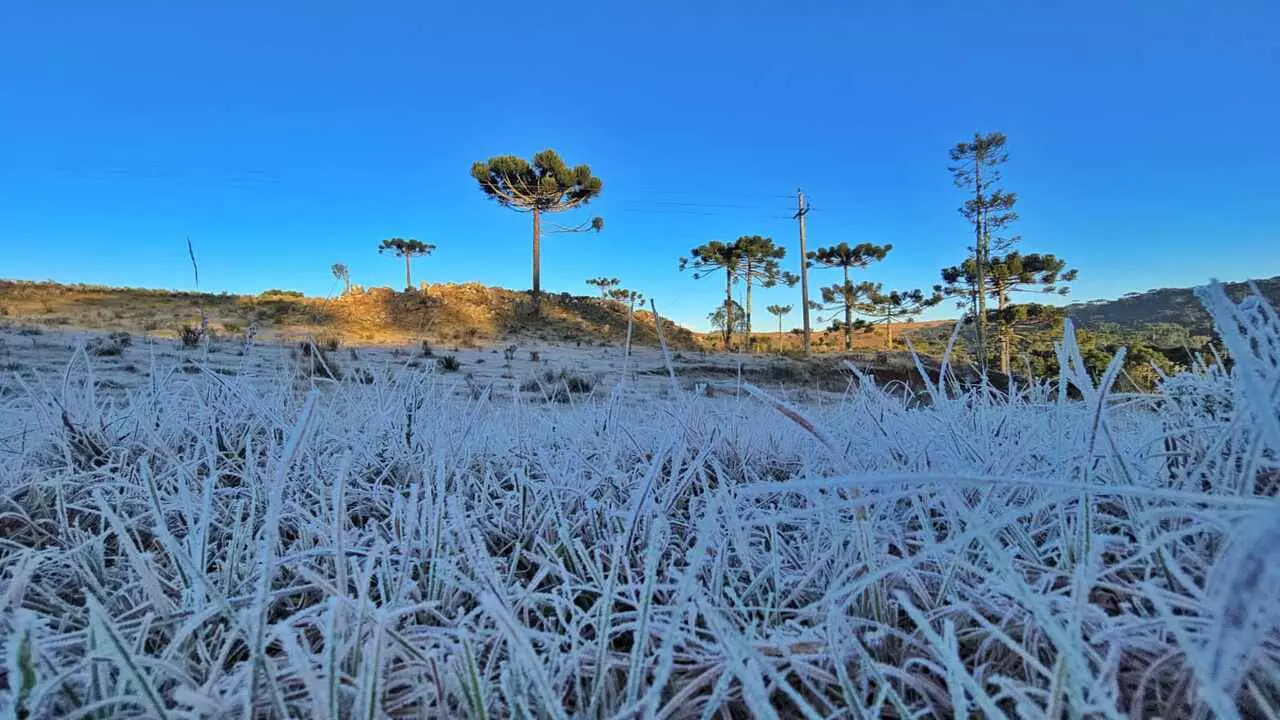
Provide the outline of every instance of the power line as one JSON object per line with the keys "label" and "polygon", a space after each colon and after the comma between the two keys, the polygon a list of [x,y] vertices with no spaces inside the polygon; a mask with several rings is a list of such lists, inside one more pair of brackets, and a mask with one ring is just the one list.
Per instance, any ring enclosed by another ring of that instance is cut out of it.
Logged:
{"label": "power line", "polygon": [[688,189],[654,188],[638,187],[630,186],[627,191],[639,194],[658,195],[689,196],[704,198],[710,196],[718,199],[723,198],[744,199],[790,199],[792,195],[777,193],[745,192],[719,188],[713,193],[709,193],[703,190]]}

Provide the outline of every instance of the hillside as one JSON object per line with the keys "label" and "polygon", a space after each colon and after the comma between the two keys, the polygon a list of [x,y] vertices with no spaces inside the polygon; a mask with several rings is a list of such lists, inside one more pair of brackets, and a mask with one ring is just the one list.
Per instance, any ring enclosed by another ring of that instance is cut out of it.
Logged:
{"label": "hillside", "polygon": [[[907,336],[917,343],[921,337],[931,340],[940,337],[944,343],[955,325],[955,319],[918,321],[895,323],[892,329],[893,349],[902,350],[905,346],[902,339]],[[755,351],[775,352],[781,350],[791,353],[799,352],[804,344],[800,328],[785,330],[780,336],[776,330],[769,331],[753,329],[751,341]],[[811,345],[814,353],[842,353],[844,348],[844,336],[842,332],[825,329],[819,325],[812,330]],[[877,326],[872,331],[856,331],[852,337],[854,350],[880,351],[886,349],[886,336],[883,326]],[[723,349],[723,335],[719,330],[693,333],[702,347],[711,350]]]}
{"label": "hillside", "polygon": [[[1192,335],[1208,336],[1212,333],[1213,325],[1211,318],[1190,288],[1166,288],[1131,294],[1115,300],[1073,304],[1066,307],[1069,316],[1079,326],[1092,330],[1109,323],[1127,331],[1138,330],[1154,324],[1171,324],[1183,327]],[[1259,289],[1273,306],[1280,306],[1280,276],[1255,281]],[[1249,292],[1248,285],[1241,283],[1226,283],[1226,290],[1232,298],[1238,300]]]}
{"label": "hillside", "polygon": [[[471,283],[427,285],[409,294],[384,288],[357,289],[336,298],[313,298],[276,290],[254,296],[0,280],[0,318],[13,322],[46,326],[150,333],[161,337],[177,337],[184,325],[199,326],[203,310],[214,334],[238,336],[252,326],[258,337],[287,340],[312,335],[331,335],[345,342],[370,344],[415,343],[423,339],[436,343],[469,343],[521,337],[561,342],[624,342],[628,326],[625,306],[615,302],[566,294],[544,296],[541,318],[533,315],[530,294]],[[652,314],[638,310],[633,330],[633,343],[654,346],[658,341]],[[689,349],[698,345],[691,331],[664,320],[665,340],[674,348]]]}

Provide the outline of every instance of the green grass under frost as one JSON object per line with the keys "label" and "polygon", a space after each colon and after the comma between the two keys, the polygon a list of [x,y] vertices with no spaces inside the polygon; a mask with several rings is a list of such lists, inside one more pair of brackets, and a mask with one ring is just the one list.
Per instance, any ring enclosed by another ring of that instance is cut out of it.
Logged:
{"label": "green grass under frost", "polygon": [[10,716],[110,718],[651,717],[1276,717],[1280,709],[1280,480],[1280,321],[1259,299],[1232,305],[1215,285],[1202,293],[1236,362],[1230,375],[1213,365],[1168,380],[1154,396],[1108,393],[1118,362],[1100,382],[1082,375],[1073,343],[1062,345],[1063,377],[1004,398],[937,382],[923,405],[855,378],[841,403],[797,409],[759,390],[653,398],[638,404],[599,389],[566,405],[457,393],[457,377],[397,366],[376,373],[372,383],[320,381],[315,385],[153,369],[152,382],[119,398],[94,392],[91,357],[79,357],[63,383],[28,384],[13,373],[0,410],[0,709]]}

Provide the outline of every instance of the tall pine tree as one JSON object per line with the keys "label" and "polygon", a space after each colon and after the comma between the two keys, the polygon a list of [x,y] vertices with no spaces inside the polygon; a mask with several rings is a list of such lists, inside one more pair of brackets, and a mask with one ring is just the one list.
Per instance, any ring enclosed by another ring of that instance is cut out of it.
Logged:
{"label": "tall pine tree", "polygon": [[986,294],[976,289],[985,287],[993,237],[998,239],[998,233],[1018,218],[1014,208],[1017,194],[1005,192],[998,186],[1001,179],[1000,168],[1009,159],[1006,149],[1007,139],[1003,133],[994,132],[984,135],[975,133],[971,142],[959,142],[950,152],[951,165],[947,168],[952,174],[955,185],[972,195],[960,206],[960,212],[973,227],[975,241],[972,249],[976,276],[975,289],[972,296],[973,310],[977,325],[978,353],[982,369],[986,370],[987,356],[987,327]]}
{"label": "tall pine tree", "polygon": [[893,247],[890,243],[882,246],[866,243],[861,243],[852,247],[843,242],[837,245],[817,249],[808,253],[807,259],[811,267],[840,268],[843,272],[843,284],[821,288],[824,306],[828,308],[834,305],[843,311],[844,319],[841,325],[844,332],[845,351],[852,350],[852,335],[854,328],[853,313],[858,294],[857,287],[851,283],[850,269],[864,269],[873,263],[883,260]]}
{"label": "tall pine tree", "polygon": [[722,329],[726,351],[731,346],[733,333],[736,326],[735,307],[739,305],[732,299],[732,284],[738,277],[742,264],[742,256],[737,243],[726,243],[719,241],[711,241],[700,246],[692,248],[688,258],[682,257],[679,261],[679,268],[682,272],[687,269],[692,270],[694,279],[697,280],[723,270],[725,279],[725,300],[722,310],[718,311],[723,319],[722,324],[716,326]]}
{"label": "tall pine tree", "polygon": [[764,287],[774,287],[779,281],[791,282],[790,275],[781,271],[779,261],[785,257],[785,248],[776,245],[772,239],[756,235],[739,237],[734,244],[740,256],[740,275],[745,283],[745,322],[747,339],[749,350],[752,321],[752,289],[755,284]]}
{"label": "tall pine tree", "polygon": [[[995,336],[999,343],[999,361],[1001,374],[1009,375],[1011,368],[1012,344],[1021,325],[1037,326],[1052,318],[1052,314],[1046,307],[1015,304],[1012,300],[1012,294],[1033,292],[1066,295],[1070,291],[1066,284],[1075,280],[1079,271],[1067,267],[1066,261],[1051,254],[1022,254],[1016,250],[1003,255],[992,256],[981,276],[985,285],[985,296],[995,301],[997,307],[987,311],[987,321],[995,326]],[[951,295],[971,295],[979,285],[979,273],[974,259],[970,258],[960,266],[943,269],[942,275],[945,283],[944,293]]]}
{"label": "tall pine tree", "polygon": [[783,317],[792,310],[792,305],[769,305],[766,309],[769,313],[777,317],[778,321],[778,329],[777,333],[779,351],[781,351],[783,346],[783,332],[782,327]]}
{"label": "tall pine tree", "polygon": [[[541,219],[543,214],[564,212],[585,205],[601,193],[602,181],[593,175],[589,166],[585,164],[570,168],[553,149],[536,153],[532,163],[515,156],[498,156],[472,165],[471,174],[486,195],[501,205],[518,211],[531,213],[533,222],[533,270],[532,285],[535,307],[539,306],[541,291],[540,279]],[[603,219],[595,218],[580,229],[599,231],[603,226]],[[578,230],[571,228],[560,228],[559,231]]]}

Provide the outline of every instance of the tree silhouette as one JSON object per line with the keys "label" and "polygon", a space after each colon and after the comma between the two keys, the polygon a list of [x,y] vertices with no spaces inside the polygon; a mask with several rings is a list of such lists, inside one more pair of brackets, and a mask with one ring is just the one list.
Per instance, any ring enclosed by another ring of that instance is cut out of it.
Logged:
{"label": "tree silhouette", "polygon": [[928,308],[939,304],[944,297],[940,286],[935,286],[932,294],[926,296],[922,290],[898,291],[884,292],[880,283],[863,282],[857,287],[857,291],[862,298],[858,303],[856,309],[858,313],[869,317],[872,325],[881,324],[885,326],[886,349],[892,348],[892,325],[895,320],[902,320],[915,317]]}
{"label": "tree silhouette", "polygon": [[817,318],[818,322],[832,322],[829,332],[838,332],[842,334],[845,351],[852,350],[852,333],[856,330],[868,332],[871,328],[862,319],[854,319],[853,315],[872,298],[868,295],[870,283],[855,284],[847,280],[843,282],[819,288],[822,303],[811,303],[812,309],[822,312],[832,312],[830,316]]}
{"label": "tree silhouette", "polygon": [[733,243],[740,257],[739,272],[745,283],[745,326],[749,345],[752,320],[752,287],[757,284],[766,288],[775,286],[779,281],[791,284],[795,282],[789,273],[782,273],[778,261],[785,257],[785,248],[776,245],[772,239],[757,235],[740,237]]}
{"label": "tree silhouette", "polygon": [[[541,296],[540,275],[541,216],[545,213],[558,213],[576,208],[588,203],[602,191],[602,183],[585,164],[570,168],[553,149],[536,153],[532,163],[516,156],[495,156],[486,161],[473,163],[471,173],[483,192],[501,205],[522,212],[530,212],[533,216],[533,270],[532,289],[536,308]],[[557,227],[554,232],[598,231],[603,228],[603,219],[596,217],[586,227],[574,228]]]}
{"label": "tree silhouette", "polygon": [[793,309],[791,305],[769,305],[766,309],[769,313],[777,317],[778,321],[778,347],[781,352],[783,345],[783,329],[782,327],[783,317]]}
{"label": "tree silhouette", "polygon": [[1009,160],[1005,149],[1007,138],[1003,133],[994,132],[984,135],[975,133],[972,142],[960,142],[949,152],[952,164],[948,166],[956,186],[973,194],[960,208],[960,212],[974,228],[975,243],[972,249],[976,275],[975,290],[972,296],[973,312],[977,322],[978,351],[982,369],[986,368],[987,321],[986,294],[976,289],[986,287],[986,273],[988,269],[992,239],[1005,245],[1012,244],[1012,239],[1001,241],[996,234],[1018,218],[1013,209],[1016,202],[1016,194],[1006,192],[997,187],[1000,180],[1000,166]]}
{"label": "tree silhouette", "polygon": [[746,326],[745,313],[741,304],[731,300],[726,304],[707,316],[712,327],[722,332],[726,341],[726,350],[730,349],[728,343],[734,333],[741,334],[746,333]]}
{"label": "tree silhouette", "polygon": [[350,292],[351,286],[348,266],[342,263],[336,263],[331,266],[331,271],[334,277],[344,283],[344,295]]}
{"label": "tree silhouette", "polygon": [[615,288],[608,291],[608,298],[620,302],[634,305],[643,299],[643,295],[637,291],[619,288]]}
{"label": "tree silhouette", "polygon": [[853,311],[857,293],[850,279],[850,269],[864,269],[873,263],[883,260],[893,247],[890,243],[882,246],[866,243],[862,243],[851,247],[845,241],[837,245],[817,249],[808,253],[807,257],[810,267],[840,268],[843,272],[843,284],[831,286],[821,289],[824,305],[837,304],[844,314],[842,326],[844,333],[845,351],[852,350],[852,333],[854,328]]}
{"label": "tree silhouette", "polygon": [[[1067,295],[1070,289],[1065,283],[1075,281],[1078,270],[1068,268],[1066,261],[1051,254],[1021,254],[1015,250],[1004,255],[991,257],[983,276],[986,288],[986,295],[996,301],[996,308],[987,312],[988,322],[995,324],[997,337],[1000,342],[1000,372],[1010,374],[1012,343],[1021,325],[1041,325],[1051,315],[1042,306],[1022,307],[1010,302],[1011,293],[1032,292]],[[971,294],[978,285],[978,273],[975,261],[971,258],[960,266],[943,269],[942,276],[945,283],[944,293],[950,295]]]}
{"label": "tree silhouette", "polygon": [[437,246],[412,239],[393,238],[382,241],[378,249],[380,254],[390,252],[399,257],[403,257],[405,264],[405,276],[406,290],[412,290],[413,286],[411,281],[410,262],[413,257],[426,256],[435,250]]}
{"label": "tree silhouette", "polygon": [[586,280],[586,283],[596,287],[600,292],[602,299],[608,299],[610,289],[617,287],[620,283],[619,278],[609,278],[599,277]]}
{"label": "tree silhouette", "polygon": [[715,327],[721,328],[724,336],[726,350],[730,347],[733,333],[738,324],[735,318],[735,306],[740,307],[732,298],[732,284],[737,278],[743,263],[742,255],[737,243],[726,243],[719,241],[711,241],[705,244],[691,249],[689,258],[681,257],[678,265],[681,271],[691,268],[695,280],[722,270],[725,274],[725,300],[722,312],[723,322]]}

